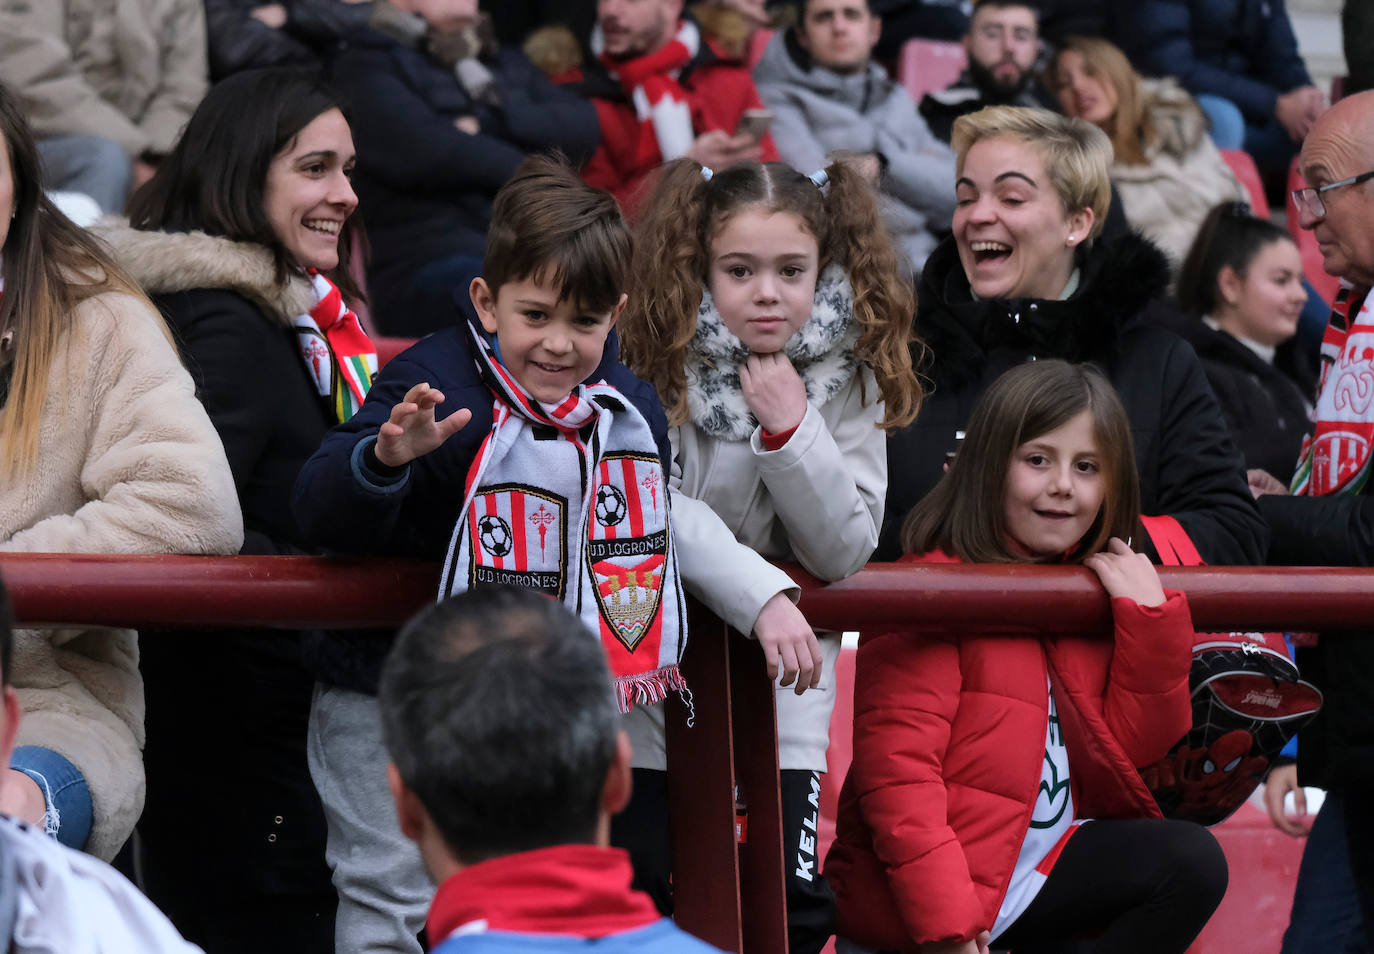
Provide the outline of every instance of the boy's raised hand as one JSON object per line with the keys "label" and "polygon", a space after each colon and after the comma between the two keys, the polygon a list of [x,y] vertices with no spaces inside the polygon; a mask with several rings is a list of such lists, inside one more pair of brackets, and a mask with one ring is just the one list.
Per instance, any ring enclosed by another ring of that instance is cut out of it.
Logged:
{"label": "boy's raised hand", "polygon": [[1154,566],[1145,554],[1133,552],[1127,544],[1114,536],[1109,542],[1107,551],[1093,554],[1084,560],[1084,565],[1097,575],[1110,596],[1128,598],[1143,606],[1159,606],[1165,602],[1165,596]]}
{"label": "boy's raised hand", "polygon": [[468,423],[472,416],[470,409],[462,408],[440,421],[436,421],[434,408],[445,400],[444,395],[426,382],[414,385],[407,393],[402,401],[394,406],[388,421],[381,425],[374,452],[379,462],[389,467],[401,467],[433,450]]}
{"label": "boy's raised hand", "polygon": [[795,678],[795,691],[798,695],[819,685],[823,666],[823,658],[814,632],[794,603],[783,593],[777,593],[763,606],[755,622],[754,633],[765,653],[770,680],[777,680],[780,666],[783,674],[780,686],[790,686]]}

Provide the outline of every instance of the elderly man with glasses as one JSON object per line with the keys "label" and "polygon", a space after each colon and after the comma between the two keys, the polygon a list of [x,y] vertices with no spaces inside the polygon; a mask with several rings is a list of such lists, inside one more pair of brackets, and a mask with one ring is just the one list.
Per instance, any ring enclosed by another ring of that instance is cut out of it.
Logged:
{"label": "elderly man with glasses", "polygon": [[[1286,565],[1371,566],[1374,560],[1374,379],[1374,193],[1374,90],[1342,99],[1318,119],[1303,144],[1299,168],[1309,187],[1292,192],[1303,228],[1312,231],[1323,254],[1325,271],[1343,279],[1321,348],[1321,383],[1314,415],[1315,432],[1304,446],[1291,494],[1266,494],[1258,503],[1272,530],[1269,562]],[[1321,862],[1311,856],[1328,853],[1323,868],[1333,868],[1345,847],[1356,885],[1365,938],[1374,938],[1374,632],[1322,634],[1316,646],[1298,653],[1304,674],[1325,692],[1325,710],[1300,736],[1298,776],[1304,785],[1320,785],[1330,793],[1308,843],[1301,881]],[[1321,906],[1320,889],[1307,899],[1307,885],[1300,884],[1293,915],[1296,926],[1307,902]],[[1326,945],[1304,949],[1345,949]]]}

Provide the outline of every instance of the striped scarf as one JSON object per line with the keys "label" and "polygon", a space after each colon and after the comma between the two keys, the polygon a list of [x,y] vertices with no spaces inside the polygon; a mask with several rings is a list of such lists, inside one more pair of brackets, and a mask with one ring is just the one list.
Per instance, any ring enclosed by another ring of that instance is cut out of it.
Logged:
{"label": "striped scarf", "polygon": [[468,473],[463,507],[452,534],[439,592],[440,599],[483,585],[515,585],[541,591],[571,607],[605,647],[621,711],[661,701],[670,690],[687,690],[678,667],[686,642],[685,606],[669,519],[666,481],[654,436],[643,416],[617,389],[603,382],[578,387],[556,406],[535,401],[498,360],[490,344],[470,326],[480,375],[494,395],[492,425]]}
{"label": "striped scarf", "polygon": [[319,394],[326,399],[337,424],[346,421],[361,407],[378,369],[376,349],[363,331],[355,313],[347,307],[338,288],[318,271],[311,269],[309,273],[317,300],[310,312],[296,317],[294,322],[303,359]]}
{"label": "striped scarf", "polygon": [[[1321,345],[1320,387],[1313,413],[1314,433],[1304,441],[1290,493],[1318,496],[1359,493],[1368,482],[1374,439],[1374,308],[1374,298],[1367,289],[1357,289],[1342,280]],[[1353,322],[1350,318],[1350,310],[1358,306]]]}
{"label": "striped scarf", "polygon": [[603,40],[599,27],[594,29],[591,40],[592,50],[613,79],[619,83],[633,104],[640,127],[638,140],[633,151],[637,167],[664,163],[685,156],[695,140],[690,105],[678,79],[680,72],[699,52],[701,40],[699,28],[691,20],[682,20],[674,38],[659,50],[631,59],[618,60],[602,51]]}

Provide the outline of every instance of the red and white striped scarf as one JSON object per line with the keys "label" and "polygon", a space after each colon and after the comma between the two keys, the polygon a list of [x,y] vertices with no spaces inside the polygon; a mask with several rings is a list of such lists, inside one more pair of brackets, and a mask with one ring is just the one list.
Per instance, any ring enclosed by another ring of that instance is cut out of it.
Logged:
{"label": "red and white striped scarf", "polygon": [[678,82],[679,73],[697,54],[701,41],[700,32],[695,22],[684,20],[679,23],[675,37],[659,50],[631,59],[619,60],[603,52],[600,28],[594,30],[591,41],[593,52],[630,98],[640,124],[640,133],[634,157],[644,166],[666,162],[685,156],[695,140],[687,94]]}
{"label": "red and white striped scarf", "polygon": [[599,638],[607,653],[621,711],[661,701],[670,690],[687,690],[678,666],[686,643],[685,607],[671,527],[665,477],[653,433],[636,407],[610,384],[581,385],[555,406],[534,400],[498,360],[490,344],[469,325],[481,377],[494,394],[492,425],[468,474],[463,507],[453,531],[439,591],[440,599],[483,585],[516,585],[540,591],[566,603]]}
{"label": "red and white striped scarf", "polygon": [[[1290,492],[1318,496],[1361,492],[1369,478],[1374,441],[1374,307],[1374,296],[1366,289],[1357,289],[1342,280],[1321,345],[1321,367],[1319,391],[1313,413],[1314,433],[1304,441]],[[1352,321],[1349,311],[1358,308]]]}
{"label": "red and white striped scarf", "polygon": [[294,322],[303,359],[319,394],[327,399],[337,423],[349,420],[360,408],[378,370],[376,350],[362,329],[355,313],[347,307],[338,288],[317,270],[308,271],[318,301],[310,312],[296,317]]}

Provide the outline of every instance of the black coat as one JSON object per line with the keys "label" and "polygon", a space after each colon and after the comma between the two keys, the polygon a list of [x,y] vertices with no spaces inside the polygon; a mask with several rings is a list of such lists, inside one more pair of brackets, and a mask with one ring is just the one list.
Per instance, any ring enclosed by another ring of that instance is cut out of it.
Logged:
{"label": "black coat", "polygon": [[367,25],[372,3],[350,3],[343,0],[284,0],[287,21],[281,29],[271,27],[250,16],[253,10],[264,5],[263,0],[204,0],[211,79],[218,80],[236,72],[257,68],[281,66],[311,66],[328,59],[343,38]]}
{"label": "black coat", "polygon": [[[600,141],[600,128],[594,106],[574,93],[554,85],[517,49],[502,49],[487,63],[500,102],[474,101],[452,71],[427,54],[369,29],[359,32],[333,62],[332,81],[349,101],[358,162],[354,183],[367,224],[372,251],[368,277],[380,326],[395,325],[392,302],[407,301],[414,274],[426,264],[455,256],[483,256],[494,196],[528,154],[561,150],[575,165],[590,156]],[[481,131],[472,135],[455,127],[456,118],[476,117]],[[428,325],[427,331],[450,323],[447,312]]]}
{"label": "black coat", "polygon": [[1311,432],[1309,402],[1315,394],[1317,377],[1315,348],[1298,336],[1278,348],[1273,363],[1266,362],[1250,348],[1226,332],[1213,329],[1195,320],[1186,331],[1179,331],[1195,348],[1234,439],[1245,460],[1246,468],[1262,468],[1286,484],[1292,477],[1303,438]]}
{"label": "black coat", "polygon": [[1068,300],[973,300],[952,238],[928,259],[918,290],[916,330],[930,348],[932,359],[925,371],[934,386],[915,423],[891,435],[889,443],[889,482],[879,559],[894,559],[900,552],[900,527],[908,512],[940,480],[946,453],[954,450],[978,399],[998,375],[1027,359],[1054,358],[1098,364],[1118,390],[1131,420],[1144,513],[1173,515],[1182,523],[1207,563],[1248,564],[1262,562],[1268,535],[1248,489],[1244,468],[1194,352],[1183,340],[1149,321],[1167,282],[1169,266],[1161,253],[1144,239],[1130,235],[1113,243],[1098,243],[1083,263],[1079,290]]}

